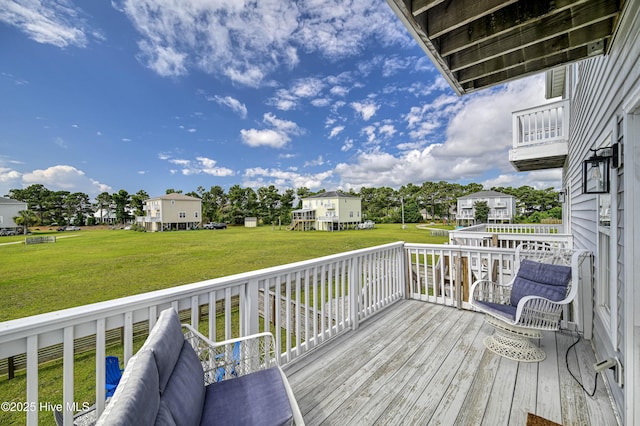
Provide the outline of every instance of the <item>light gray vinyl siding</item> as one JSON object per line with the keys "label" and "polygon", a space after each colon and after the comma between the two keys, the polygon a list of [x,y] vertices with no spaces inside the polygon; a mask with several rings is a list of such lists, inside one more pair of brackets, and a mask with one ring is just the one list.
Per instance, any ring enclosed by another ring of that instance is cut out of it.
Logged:
{"label": "light gray vinyl siding", "polygon": [[[568,92],[571,103],[571,115],[569,149],[571,155],[564,167],[565,182],[571,182],[571,227],[576,248],[586,249],[596,253],[598,233],[598,208],[596,195],[582,195],[582,161],[591,156],[590,148],[595,148],[611,134],[611,144],[617,140],[617,122],[623,113],[622,108],[625,98],[640,82],[640,20],[638,16],[639,2],[627,2],[624,17],[608,55],[596,57],[577,64],[577,83],[575,79],[576,73],[570,72],[569,88],[576,88]],[[611,238],[615,243],[617,253],[612,253],[611,266],[618,270],[616,275],[618,310],[614,315],[618,318],[617,335],[619,339],[617,348],[611,348],[606,336],[610,331],[603,329],[602,321],[594,320],[594,340],[600,359],[617,355],[624,364],[632,361],[624,359],[625,340],[623,331],[629,318],[624,312],[624,220],[624,179],[635,179],[634,173],[624,174],[624,167],[618,170],[612,170],[612,176],[617,173],[618,179],[612,179],[611,204],[617,219],[612,222],[618,226],[611,229]],[[622,389],[614,385],[611,389],[618,409],[624,412],[624,397]],[[625,167],[638,167],[633,162],[629,161]],[[597,269],[597,258],[594,263]],[[633,238],[633,234],[626,237]]]}

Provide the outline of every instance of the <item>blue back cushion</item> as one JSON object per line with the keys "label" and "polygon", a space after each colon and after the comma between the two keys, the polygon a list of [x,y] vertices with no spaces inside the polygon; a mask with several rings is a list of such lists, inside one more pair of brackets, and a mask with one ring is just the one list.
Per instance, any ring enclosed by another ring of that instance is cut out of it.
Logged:
{"label": "blue back cushion", "polygon": [[155,358],[159,373],[159,386],[160,394],[164,393],[165,388],[169,380],[171,374],[179,357],[185,340],[177,313],[174,309],[170,308],[163,311],[160,315],[154,327],[145,342],[144,347],[152,352]]}
{"label": "blue back cushion", "polygon": [[567,287],[571,279],[571,267],[562,265],[556,265],[536,262],[525,259],[522,260],[512,288],[511,297],[510,301],[511,305],[516,306],[522,297],[532,295],[546,298],[553,301],[559,301],[565,299],[567,292]]}
{"label": "blue back cushion", "polygon": [[158,390],[159,377],[153,354],[147,350],[141,350],[135,356],[131,358],[126,368],[119,385],[113,397],[98,420],[97,425],[102,426],[108,426],[149,425],[154,424],[160,403],[160,396]]}
{"label": "blue back cushion", "polygon": [[[167,408],[175,424],[179,426],[199,425],[205,397],[204,375],[202,366],[199,359],[194,350],[188,342],[183,340],[183,346],[179,357],[172,372],[169,380],[161,397],[161,405],[163,409]],[[160,423],[157,419],[156,424]]]}

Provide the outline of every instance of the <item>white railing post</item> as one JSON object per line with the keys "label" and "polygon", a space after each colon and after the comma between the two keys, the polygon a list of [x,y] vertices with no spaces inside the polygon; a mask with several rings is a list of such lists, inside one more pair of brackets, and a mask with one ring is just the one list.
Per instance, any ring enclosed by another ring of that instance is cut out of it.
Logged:
{"label": "white railing post", "polygon": [[38,335],[31,335],[27,337],[26,358],[27,356],[26,363],[27,377],[26,381],[27,425],[38,425],[38,415],[39,409],[38,402]]}
{"label": "white railing post", "polygon": [[64,425],[73,425],[73,416],[74,414],[72,409],[74,400],[74,326],[69,326],[64,328],[63,345],[63,409],[62,407]]}
{"label": "white railing post", "polygon": [[[257,279],[251,279],[246,287],[245,304],[243,308],[245,315],[245,335],[255,334],[259,332],[259,323],[258,319],[259,315],[259,283]],[[269,297],[266,293],[264,297]]]}
{"label": "white railing post", "polygon": [[356,330],[359,326],[359,303],[361,283],[360,277],[361,273],[360,269],[359,258],[357,257],[351,259],[349,269],[349,310],[351,329]]}
{"label": "white railing post", "polygon": [[105,354],[106,349],[105,340],[106,333],[105,330],[105,318],[101,318],[96,321],[96,413],[98,417],[104,411],[105,405],[106,391],[105,387],[106,377]]}

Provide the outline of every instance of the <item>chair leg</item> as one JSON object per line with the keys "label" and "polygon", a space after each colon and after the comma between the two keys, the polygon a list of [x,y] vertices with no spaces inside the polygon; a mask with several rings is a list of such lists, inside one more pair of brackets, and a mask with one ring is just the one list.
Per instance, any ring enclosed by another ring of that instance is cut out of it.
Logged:
{"label": "chair leg", "polygon": [[513,330],[507,323],[499,323],[488,314],[485,318],[488,323],[493,326],[495,330],[494,334],[485,338],[483,343],[487,349],[499,355],[516,361],[527,362],[542,362],[546,357],[545,352],[538,347],[531,339],[534,338],[538,339],[542,337],[542,332],[538,330],[528,330],[528,333],[523,333],[521,328],[515,326]]}

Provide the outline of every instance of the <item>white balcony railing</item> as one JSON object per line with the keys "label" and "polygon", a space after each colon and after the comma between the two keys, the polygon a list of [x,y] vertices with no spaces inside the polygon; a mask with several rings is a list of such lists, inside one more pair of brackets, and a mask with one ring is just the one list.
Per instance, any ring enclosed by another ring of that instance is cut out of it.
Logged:
{"label": "white balcony railing", "polygon": [[567,140],[569,127],[569,100],[564,100],[555,102],[524,110],[518,111],[512,113],[513,127],[513,149],[521,147],[543,143]]}
{"label": "white balcony railing", "polygon": [[[0,360],[22,356],[26,358],[26,393],[19,399],[25,401],[25,407],[39,407],[39,355],[42,349],[58,345],[63,362],[61,386],[62,407],[74,407],[74,343],[79,339],[89,337],[95,346],[95,395],[97,415],[105,409],[105,360],[108,331],[121,330],[125,365],[132,356],[134,328],[150,330],[162,310],[173,306],[196,328],[200,326],[201,308],[209,313],[206,328],[211,339],[216,340],[217,321],[224,321],[225,339],[259,332],[260,317],[265,331],[270,331],[271,324],[275,327],[277,347],[282,349],[281,362],[286,363],[348,328],[356,329],[359,322],[404,296],[404,251],[402,243],[395,243],[196,283],[0,323]],[[26,412],[27,425],[38,424],[38,408]],[[65,412],[65,421],[71,422],[72,412]],[[234,331],[233,323],[239,324]]]}
{"label": "white balcony railing", "polygon": [[[151,330],[161,310],[172,307],[179,311],[183,320],[202,330],[214,341],[221,321],[225,339],[275,329],[276,347],[281,348],[280,361],[284,365],[348,329],[357,329],[361,322],[402,298],[410,298],[468,309],[468,293],[471,283],[477,279],[488,278],[505,282],[513,275],[514,249],[489,247],[427,244],[407,244],[400,242],[235,275],[0,323],[0,360],[24,356],[26,374],[25,407],[39,407],[39,373],[40,355],[43,349],[58,345],[63,362],[61,383],[62,407],[73,407],[76,393],[74,382],[74,365],[77,361],[73,346],[80,339],[88,339],[95,354],[95,394],[97,415],[105,409],[105,357],[107,350],[107,334],[121,335],[125,365],[133,354],[134,330]],[[39,409],[26,411],[27,425],[38,424]],[[71,424],[73,412],[65,411],[65,422]],[[206,319],[201,321],[203,311],[207,312]]]}
{"label": "white balcony railing", "polygon": [[450,232],[450,244],[456,244],[468,246],[485,247],[491,246],[512,249],[523,243],[538,242],[546,242],[554,246],[573,249],[573,235],[565,233],[563,225],[553,224],[479,224]]}

